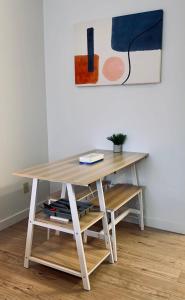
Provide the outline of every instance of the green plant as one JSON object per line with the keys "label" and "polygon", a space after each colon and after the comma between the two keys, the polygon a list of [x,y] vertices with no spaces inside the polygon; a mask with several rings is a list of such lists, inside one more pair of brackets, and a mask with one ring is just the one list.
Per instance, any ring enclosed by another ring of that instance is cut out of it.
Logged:
{"label": "green plant", "polygon": [[124,144],[124,143],[126,139],[127,135],[121,134],[123,133],[119,133],[117,134],[113,134],[112,136],[108,137],[107,136],[107,140],[111,141],[111,143],[112,141],[114,145],[120,145]]}

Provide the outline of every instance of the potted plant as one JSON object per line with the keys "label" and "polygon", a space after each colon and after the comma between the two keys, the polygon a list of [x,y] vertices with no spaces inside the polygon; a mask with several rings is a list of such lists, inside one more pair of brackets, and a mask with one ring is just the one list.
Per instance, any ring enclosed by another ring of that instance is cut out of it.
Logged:
{"label": "potted plant", "polygon": [[107,136],[107,140],[111,141],[113,144],[113,152],[116,153],[121,153],[122,151],[122,147],[125,141],[127,136],[121,133],[117,133],[119,134],[113,134],[112,136],[108,137]]}

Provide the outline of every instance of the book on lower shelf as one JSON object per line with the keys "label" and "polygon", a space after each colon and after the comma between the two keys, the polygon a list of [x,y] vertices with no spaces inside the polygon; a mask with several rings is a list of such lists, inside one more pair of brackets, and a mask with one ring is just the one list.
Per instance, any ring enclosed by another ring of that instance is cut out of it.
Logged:
{"label": "book on lower shelf", "polygon": [[66,224],[69,223],[69,219],[63,218],[62,217],[50,216],[50,219],[58,222]]}

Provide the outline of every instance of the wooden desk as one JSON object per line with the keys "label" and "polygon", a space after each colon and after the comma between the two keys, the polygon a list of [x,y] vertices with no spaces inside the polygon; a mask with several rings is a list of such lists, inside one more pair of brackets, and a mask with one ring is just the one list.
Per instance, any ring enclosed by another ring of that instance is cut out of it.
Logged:
{"label": "wooden desk", "polygon": [[19,171],[14,174],[23,177],[32,178],[36,178],[53,182],[57,182],[70,183],[76,185],[86,186],[91,183],[95,182],[96,180],[104,177],[114,172],[136,163],[146,157],[147,157],[147,154],[141,153],[128,152],[124,152],[120,154],[107,150],[92,150],[85,153],[96,152],[104,153],[105,157],[104,161],[98,163],[90,166],[88,165],[80,165],[78,161],[78,157],[84,154],[79,154],[69,158],[45,164],[39,165],[26,169],[22,171]]}
{"label": "wooden desk", "polygon": [[[131,165],[136,182],[137,176],[135,167],[137,162],[147,157],[146,153],[138,153],[124,152],[120,154],[105,150],[92,150],[85,153],[96,152],[104,153],[105,157],[103,161],[93,165],[79,165],[78,158],[82,153],[66,159],[39,165],[20,171],[15,172],[14,175],[33,179],[30,207],[24,265],[27,269],[29,266],[29,261],[37,262],[74,275],[82,278],[84,289],[90,290],[89,275],[107,258],[109,258],[109,262],[113,263],[113,256],[108,226],[102,181],[104,177]],[[36,216],[35,212],[36,208],[36,198],[38,183],[39,180],[46,180],[52,182],[59,182],[63,184],[63,191],[61,196],[65,197],[65,186],[67,188],[72,217],[72,224],[63,225],[50,222]],[[99,213],[94,213],[79,221],[76,203],[76,199],[73,187],[73,185],[87,186],[96,181],[100,209]],[[60,237],[56,237],[52,240],[47,241],[42,245],[32,250],[33,229],[34,225],[40,226],[53,229],[71,234],[75,236],[75,242],[63,238],[60,242]],[[92,242],[84,246],[82,239],[82,232],[94,224],[102,218],[105,241],[103,242],[98,240],[96,243]]]}

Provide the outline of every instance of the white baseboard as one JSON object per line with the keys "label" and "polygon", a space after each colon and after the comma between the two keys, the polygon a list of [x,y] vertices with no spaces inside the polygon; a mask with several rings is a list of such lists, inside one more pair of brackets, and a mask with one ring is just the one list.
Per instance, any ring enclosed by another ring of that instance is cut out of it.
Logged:
{"label": "white baseboard", "polygon": [[[182,234],[184,235],[185,233],[185,225],[183,229],[183,225],[178,223],[169,222],[165,220],[156,219],[148,217],[145,217],[144,220],[144,222],[146,226],[171,232]],[[133,223],[134,224],[138,224],[138,217],[133,215],[129,215],[125,220],[127,222]]]}
{"label": "white baseboard", "polygon": [[[2,231],[2,230],[15,224],[28,217],[29,213],[29,208],[25,208],[27,209],[24,209],[11,215],[12,216],[9,216],[1,220],[0,221],[0,231]],[[44,201],[42,201],[38,203],[37,206],[41,205]]]}

